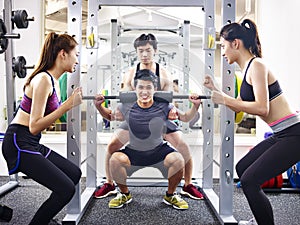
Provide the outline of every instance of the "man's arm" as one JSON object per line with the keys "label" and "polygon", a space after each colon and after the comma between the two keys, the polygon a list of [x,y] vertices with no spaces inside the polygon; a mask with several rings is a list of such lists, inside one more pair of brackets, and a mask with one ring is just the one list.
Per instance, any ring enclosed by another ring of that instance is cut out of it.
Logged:
{"label": "man's arm", "polygon": [[199,108],[201,104],[201,99],[197,99],[198,95],[194,94],[192,94],[189,96],[189,100],[193,103],[191,108],[186,112],[182,112],[178,110],[178,118],[179,120],[184,122],[188,122],[195,117],[196,113],[197,113]]}
{"label": "man's arm", "polygon": [[124,119],[123,115],[119,109],[117,108],[115,112],[114,113],[111,109],[105,108],[107,107],[102,106],[102,104],[105,100],[104,96],[102,95],[96,95],[95,98],[94,103],[97,109],[103,118],[104,118],[110,121],[114,120],[123,121]]}

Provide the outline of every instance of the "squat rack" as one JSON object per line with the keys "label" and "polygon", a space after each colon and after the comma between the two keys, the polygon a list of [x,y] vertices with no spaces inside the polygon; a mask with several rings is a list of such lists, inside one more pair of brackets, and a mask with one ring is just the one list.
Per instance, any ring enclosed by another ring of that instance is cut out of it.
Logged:
{"label": "squat rack", "polygon": [[[117,20],[112,18],[111,23],[111,85],[111,95],[118,95],[118,93],[121,88],[121,84],[122,80],[121,75],[122,74],[121,67],[121,49],[120,44],[127,43],[133,43],[133,38],[125,35],[121,35],[129,31],[151,31],[156,30],[168,32],[179,35],[178,36],[172,37],[161,36],[155,35],[159,43],[167,43],[178,44],[182,58],[182,69],[183,73],[180,73],[179,78],[180,82],[183,86],[182,87],[183,92],[180,94],[189,94],[189,70],[190,72],[189,63],[190,41],[190,22],[186,20],[184,22],[181,26],[177,27],[152,27],[148,26],[132,27],[123,27],[117,24]],[[117,121],[111,121],[110,125],[110,129],[113,131],[117,129],[120,123]],[[188,110],[189,106],[189,101],[184,99],[182,109],[184,111]],[[183,123],[181,126],[183,132],[188,133],[189,129],[188,123]],[[111,108],[115,110],[117,102],[115,101],[111,101]]]}
{"label": "squat rack", "polygon": [[[204,140],[203,149],[203,180],[201,186],[208,201],[213,210],[222,224],[238,224],[232,214],[233,198],[233,159],[234,137],[234,113],[226,107],[221,106],[221,134],[220,165],[220,191],[219,198],[213,190],[213,148],[214,120],[213,103],[209,100],[203,104],[203,136]],[[88,25],[97,34],[98,21],[97,20],[98,6],[164,6],[201,7],[205,10],[204,37],[203,45],[204,55],[205,74],[214,75],[215,39],[215,1],[207,0],[167,0],[163,1],[159,0],[146,1],[142,0],[88,0]],[[96,187],[96,166],[97,136],[96,121],[97,111],[90,100],[87,109],[87,154],[95,157],[88,157],[86,161],[87,165],[86,188],[80,196],[79,184],[72,200],[68,205],[67,210],[67,214],[63,221],[63,224],[77,224],[84,213]],[[80,134],[81,126],[80,107],[77,107],[68,113],[67,150],[68,159],[80,166]],[[68,16],[69,26],[69,33],[75,35],[81,47],[81,27],[82,15],[81,10],[82,0],[69,0]],[[88,95],[95,95],[97,90],[95,76],[97,69],[97,43],[88,48],[88,62],[87,81]],[[234,70],[233,66],[229,66],[225,61],[222,61],[222,82],[223,91],[229,95],[234,96]],[[222,20],[224,25],[225,24],[235,20],[235,0],[222,0]],[[80,85],[80,66],[68,79],[68,95],[70,95],[73,87]]]}

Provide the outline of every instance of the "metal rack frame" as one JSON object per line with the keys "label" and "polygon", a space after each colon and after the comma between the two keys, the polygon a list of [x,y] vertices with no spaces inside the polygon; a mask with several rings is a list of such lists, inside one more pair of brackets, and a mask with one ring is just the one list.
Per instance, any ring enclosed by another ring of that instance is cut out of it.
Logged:
{"label": "metal rack frame", "polygon": [[[221,135],[222,139],[220,157],[220,197],[212,190],[213,184],[213,154],[214,116],[213,103],[209,100],[204,103],[203,109],[204,115],[202,119],[204,136],[203,153],[203,180],[198,182],[203,189],[205,196],[222,224],[238,224],[232,214],[233,184],[233,174],[234,120],[233,113],[225,107],[221,107],[221,121],[226,121],[221,124]],[[97,27],[96,17],[98,8],[96,5],[103,6],[185,6],[189,7],[196,6],[205,8],[204,50],[205,73],[213,76],[214,72],[215,41],[215,26],[215,14],[214,10],[215,2],[207,0],[192,0],[188,1],[182,0],[154,0],[150,1],[138,0],[129,1],[127,0],[89,0],[89,10],[88,25]],[[96,187],[96,174],[95,170],[96,166],[95,157],[89,157],[87,164],[89,168],[87,171],[88,190],[81,195],[78,187],[76,190],[76,194],[68,206],[67,215],[62,224],[77,224],[84,212],[88,203],[92,196],[92,192]],[[80,112],[79,107],[68,114],[68,158],[80,166]],[[69,20],[70,21],[69,32],[77,34],[78,39],[81,38],[81,8],[81,0],[69,0]],[[96,120],[96,113],[95,109],[88,109],[87,114],[87,150],[89,155],[96,155],[96,138],[97,129],[95,128]],[[234,91],[233,78],[234,71],[232,67],[223,62],[223,86],[226,93],[230,94]],[[234,21],[235,13],[235,0],[223,0],[223,23],[230,21]],[[89,59],[88,62],[95,62],[88,65],[88,88],[89,94],[96,94],[96,89],[93,74],[95,74],[97,66],[97,62]],[[79,75],[75,76],[70,77],[71,85],[79,86]],[[112,51],[112,67],[116,66],[113,62],[117,63],[117,52]],[[95,48],[90,48],[90,53],[88,57],[96,57]],[[184,79],[188,79],[188,73],[184,69]],[[77,25],[74,24],[74,18],[80,18],[75,20]],[[81,72],[78,69],[76,73]]]}

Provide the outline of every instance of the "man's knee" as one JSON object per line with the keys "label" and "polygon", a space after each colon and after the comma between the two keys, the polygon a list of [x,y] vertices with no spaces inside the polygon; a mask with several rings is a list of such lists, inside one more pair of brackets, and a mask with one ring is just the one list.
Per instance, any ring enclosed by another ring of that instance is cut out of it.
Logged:
{"label": "man's knee", "polygon": [[173,152],[169,154],[165,157],[164,164],[166,167],[170,167],[175,165],[175,166],[179,168],[183,168],[184,166],[184,160],[181,154],[177,152]]}
{"label": "man's knee", "polygon": [[114,152],[116,153],[113,153],[110,159],[110,164],[113,168],[114,167],[122,165],[125,165],[129,164],[129,159],[127,155],[123,153],[119,152]]}
{"label": "man's knee", "polygon": [[111,139],[113,140],[109,143],[108,144],[107,149],[108,153],[112,154],[121,149],[123,145],[118,139]]}

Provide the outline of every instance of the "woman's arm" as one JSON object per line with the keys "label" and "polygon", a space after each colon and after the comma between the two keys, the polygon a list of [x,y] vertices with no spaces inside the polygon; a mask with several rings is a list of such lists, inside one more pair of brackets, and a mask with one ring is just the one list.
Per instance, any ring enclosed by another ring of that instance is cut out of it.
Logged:
{"label": "woman's arm", "polygon": [[215,86],[211,86],[211,83],[204,82],[204,86],[208,88],[212,90],[212,101],[217,104],[222,104],[228,107],[234,111],[238,112],[242,111],[250,114],[264,117],[268,115],[269,111],[269,103],[268,98],[269,100],[268,89],[268,71],[265,65],[259,61],[255,60],[252,64],[248,71],[249,82],[253,86],[253,90],[255,98],[255,101],[243,101],[240,97],[234,98],[217,89],[211,89]]}
{"label": "woman's arm", "polygon": [[48,98],[52,91],[53,90],[51,81],[48,75],[40,75],[31,80],[32,92],[32,103],[29,124],[29,129],[32,134],[35,135],[48,127],[52,124],[66,112],[75,106],[81,104],[82,100],[81,92],[81,88],[75,89],[72,95],[57,109],[45,117],[44,115]]}

